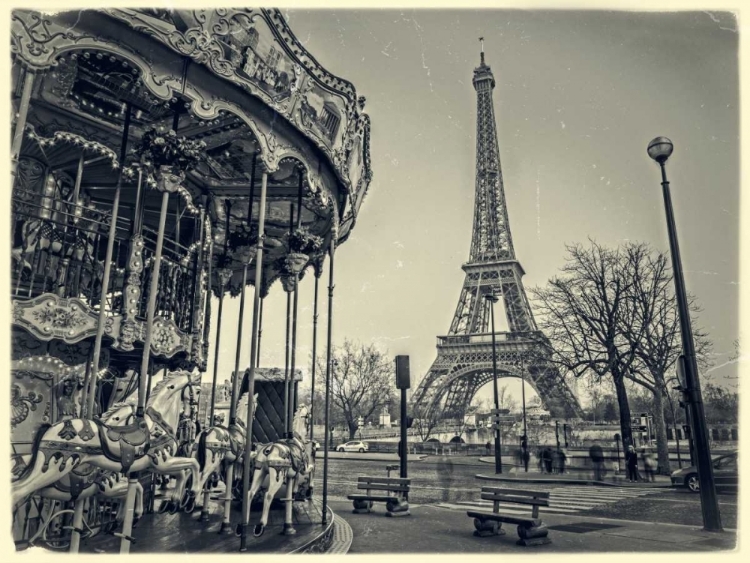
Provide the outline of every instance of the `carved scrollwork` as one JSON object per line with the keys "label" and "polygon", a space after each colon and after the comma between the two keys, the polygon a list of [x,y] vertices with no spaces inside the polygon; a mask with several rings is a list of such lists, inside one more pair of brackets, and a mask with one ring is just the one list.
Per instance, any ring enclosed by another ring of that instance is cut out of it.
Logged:
{"label": "carved scrollwork", "polygon": [[12,387],[11,406],[11,425],[13,429],[19,424],[26,420],[31,411],[36,411],[37,405],[44,400],[43,396],[32,391],[26,395],[22,395],[22,391],[20,386],[14,384]]}
{"label": "carved scrollwork", "polygon": [[191,336],[179,330],[172,319],[156,319],[151,328],[152,332],[151,341],[151,349],[154,354],[158,356],[171,357],[180,352],[190,351]]}
{"label": "carved scrollwork", "polygon": [[169,34],[168,39],[169,45],[182,54],[188,56],[197,63],[208,65],[215,72],[221,76],[228,77],[234,75],[234,68],[230,62],[224,58],[223,49],[217,40],[201,29],[190,29],[184,34],[176,30]]}
{"label": "carved scrollwork", "polygon": [[13,301],[13,323],[24,328],[42,340],[61,339],[69,343],[74,343],[91,336],[95,335],[99,316],[84,302],[76,298],[64,299],[52,294],[44,294],[28,301]]}

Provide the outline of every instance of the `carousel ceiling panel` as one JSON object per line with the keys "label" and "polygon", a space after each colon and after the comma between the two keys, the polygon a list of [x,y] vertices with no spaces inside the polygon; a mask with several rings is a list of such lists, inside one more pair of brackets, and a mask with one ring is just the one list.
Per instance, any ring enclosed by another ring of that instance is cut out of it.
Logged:
{"label": "carousel ceiling panel", "polygon": [[[173,50],[204,66],[217,76],[236,84],[262,101],[273,110],[272,119],[279,113],[328,158],[346,190],[365,190],[370,179],[369,144],[369,120],[363,112],[365,97],[357,97],[353,84],[330,73],[301,45],[288,26],[281,11],[252,8],[236,9],[173,10],[168,18],[162,18],[154,10],[114,9],[106,11],[113,17],[140,31],[144,31]],[[367,144],[362,151],[363,159],[351,154],[356,142]],[[199,94],[206,100],[220,100],[223,95],[206,91]]]}

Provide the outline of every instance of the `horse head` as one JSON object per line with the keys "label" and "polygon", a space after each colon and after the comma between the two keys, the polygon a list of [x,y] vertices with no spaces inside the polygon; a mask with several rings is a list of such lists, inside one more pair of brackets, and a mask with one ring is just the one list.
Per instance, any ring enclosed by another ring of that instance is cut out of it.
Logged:
{"label": "horse head", "polygon": [[175,370],[167,373],[163,380],[158,383],[152,391],[148,402],[147,407],[157,412],[175,429],[179,421],[180,405],[183,391],[186,387],[194,385],[200,382],[200,374],[196,369],[192,373],[186,370]]}
{"label": "horse head", "polygon": [[311,422],[311,413],[310,408],[306,405],[300,405],[295,412],[293,422],[293,429],[294,433],[299,435],[301,440],[304,440],[308,433],[309,426]]}

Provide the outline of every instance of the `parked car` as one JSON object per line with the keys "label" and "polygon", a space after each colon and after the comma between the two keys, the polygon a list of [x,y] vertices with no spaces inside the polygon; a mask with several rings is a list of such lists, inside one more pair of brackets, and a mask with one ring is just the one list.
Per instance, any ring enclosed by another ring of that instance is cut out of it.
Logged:
{"label": "parked car", "polygon": [[363,453],[369,450],[369,447],[367,443],[362,441],[351,441],[346,443],[342,444],[336,447],[336,451],[340,452],[353,451]]}
{"label": "parked car", "polygon": [[[713,463],[713,473],[716,486],[718,492],[737,492],[738,484],[738,452],[736,451],[729,454],[714,458]],[[697,468],[693,466],[675,471],[671,474],[672,485],[678,487],[684,487],[691,491],[696,493],[700,491],[700,483]]]}

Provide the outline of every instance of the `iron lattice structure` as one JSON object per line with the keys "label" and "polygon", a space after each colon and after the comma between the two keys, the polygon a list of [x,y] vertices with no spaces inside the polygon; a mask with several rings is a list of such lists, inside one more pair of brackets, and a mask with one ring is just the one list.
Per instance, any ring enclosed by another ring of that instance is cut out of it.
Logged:
{"label": "iron lattice structure", "polygon": [[478,390],[492,379],[492,334],[490,330],[491,302],[484,297],[491,293],[502,297],[509,331],[496,333],[498,377],[523,377],[537,392],[545,407],[553,417],[566,418],[582,415],[580,405],[555,366],[549,362],[549,341],[537,327],[522,283],[523,269],[516,257],[510,229],[500,161],[493,98],[495,79],[481,52],[481,65],[474,70],[473,84],[477,94],[477,135],[475,209],[469,260],[462,267],[466,276],[448,335],[438,337],[436,360],[412,396],[412,407],[418,412],[443,405],[443,419],[461,416]]}

